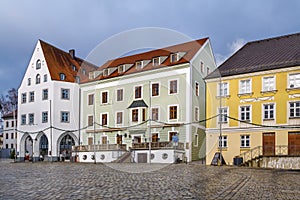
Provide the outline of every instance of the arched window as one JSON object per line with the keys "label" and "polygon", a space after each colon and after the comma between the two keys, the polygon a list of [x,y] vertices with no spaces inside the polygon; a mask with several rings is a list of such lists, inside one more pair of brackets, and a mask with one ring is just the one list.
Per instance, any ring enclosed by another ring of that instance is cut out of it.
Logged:
{"label": "arched window", "polygon": [[36,84],[40,84],[41,78],[40,74],[37,74],[36,79]]}
{"label": "arched window", "polygon": [[65,74],[64,73],[60,73],[60,80],[65,80],[66,78]]}
{"label": "arched window", "polygon": [[36,69],[40,69],[41,67],[41,61],[38,59],[36,62]]}

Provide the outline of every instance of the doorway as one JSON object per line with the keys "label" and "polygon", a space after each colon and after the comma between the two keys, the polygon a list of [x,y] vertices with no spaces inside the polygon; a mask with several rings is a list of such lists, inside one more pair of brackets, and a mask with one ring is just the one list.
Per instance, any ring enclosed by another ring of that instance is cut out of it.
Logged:
{"label": "doorway", "polygon": [[270,156],[275,155],[275,133],[263,133],[263,155],[266,156]]}
{"label": "doorway", "polygon": [[72,145],[73,147],[75,144],[75,142],[73,138],[68,134],[66,135],[62,138],[62,139],[60,143],[60,156],[62,157],[63,161],[64,159],[69,160],[71,156]]}

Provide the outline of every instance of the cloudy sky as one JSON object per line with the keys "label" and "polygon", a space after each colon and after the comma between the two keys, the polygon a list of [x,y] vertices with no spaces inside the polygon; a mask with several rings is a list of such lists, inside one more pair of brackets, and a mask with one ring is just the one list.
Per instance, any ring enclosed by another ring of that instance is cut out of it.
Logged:
{"label": "cloudy sky", "polygon": [[86,58],[97,45],[116,34],[133,29],[147,27],[155,27],[174,30],[193,39],[197,39],[209,36],[217,62],[220,63],[247,42],[272,37],[300,32],[300,0],[244,0],[177,0],[153,0],[149,1],[139,0],[116,0],[112,1],[96,0],[53,0],[49,1],[29,0],[24,1],[8,0],[0,0],[0,94],[13,87],[18,88],[29,61],[37,40],[41,39],[66,51],[72,48],[76,48],[76,54],[82,58]]}

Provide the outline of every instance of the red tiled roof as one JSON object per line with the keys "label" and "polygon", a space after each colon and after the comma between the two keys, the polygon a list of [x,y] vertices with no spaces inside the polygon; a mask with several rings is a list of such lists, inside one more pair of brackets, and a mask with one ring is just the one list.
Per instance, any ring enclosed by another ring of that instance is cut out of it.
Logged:
{"label": "red tiled roof", "polygon": [[[56,80],[60,81],[60,74],[63,73],[66,75],[66,79],[63,81],[70,82],[76,82],[75,76],[79,76],[81,80],[82,79],[88,77],[88,73],[97,69],[98,67],[75,56],[74,57],[73,59],[70,53],[65,52],[41,40],[39,40],[46,60],[51,77],[52,80]],[[82,72],[82,68],[86,70],[86,74],[85,76]],[[75,72],[72,68],[72,66],[75,66],[76,70]]]}
{"label": "red tiled roof", "polygon": [[[114,77],[119,76],[136,73],[138,72],[151,70],[165,67],[170,66],[186,63],[190,61],[202,46],[209,38],[205,38],[197,40],[188,42],[172,46],[160,49],[150,51],[129,56],[123,57],[108,61],[97,70],[102,70],[108,68],[117,67],[123,64],[133,64],[127,71],[120,75],[117,70],[108,76],[100,75],[94,79],[91,80],[87,79],[83,80],[83,82],[88,82],[92,81],[105,79]],[[170,54],[178,52],[185,52],[185,54],[179,61],[170,63]],[[160,56],[167,56],[164,62],[157,66],[152,66],[152,59]],[[142,61],[144,60],[151,60],[148,64],[141,69],[136,69],[135,64],[138,61]]]}
{"label": "red tiled roof", "polygon": [[221,77],[236,75],[269,70],[277,69],[296,66],[300,66],[300,33],[294,34],[278,37],[262,40],[247,43],[242,48],[229,58],[221,65],[214,71],[205,78],[207,79]]}

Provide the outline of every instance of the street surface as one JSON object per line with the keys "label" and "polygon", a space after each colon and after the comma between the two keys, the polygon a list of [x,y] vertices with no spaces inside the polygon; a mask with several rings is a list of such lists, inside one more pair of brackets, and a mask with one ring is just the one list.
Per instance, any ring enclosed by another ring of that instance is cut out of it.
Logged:
{"label": "street surface", "polygon": [[124,164],[113,163],[108,165],[100,164],[58,163],[50,163],[46,162],[34,163],[13,163],[5,161],[0,161],[0,200],[29,199],[300,199],[300,171],[276,170],[233,167],[205,166],[199,163],[183,164],[162,165],[156,164],[138,164],[122,163]]}

